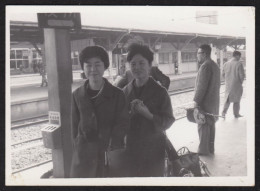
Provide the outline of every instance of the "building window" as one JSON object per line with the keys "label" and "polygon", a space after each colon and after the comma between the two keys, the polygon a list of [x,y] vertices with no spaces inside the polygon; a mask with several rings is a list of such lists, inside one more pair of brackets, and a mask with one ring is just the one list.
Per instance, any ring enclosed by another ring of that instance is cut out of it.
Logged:
{"label": "building window", "polygon": [[182,52],[181,55],[183,64],[185,62],[196,62],[197,61],[196,52]]}
{"label": "building window", "polygon": [[10,52],[10,69],[18,69],[22,67],[24,68],[28,68],[29,66],[29,49],[11,49]]}
{"label": "building window", "polygon": [[169,57],[170,53],[159,53],[159,64],[169,64]]}
{"label": "building window", "polygon": [[78,65],[79,63],[79,52],[77,51],[72,51],[71,54],[71,61],[72,65]]}

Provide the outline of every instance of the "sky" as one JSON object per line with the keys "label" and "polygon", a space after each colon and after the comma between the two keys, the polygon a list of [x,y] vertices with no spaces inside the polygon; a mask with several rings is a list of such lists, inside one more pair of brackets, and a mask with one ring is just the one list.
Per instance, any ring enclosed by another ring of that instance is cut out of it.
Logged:
{"label": "sky", "polygon": [[[177,6],[50,6],[7,6],[6,13],[6,20],[27,21],[32,21],[37,22],[37,13],[52,12],[79,12],[81,15],[81,19],[82,25],[108,27],[124,28],[133,29],[156,30],[162,31],[185,32],[204,33],[224,35],[245,36],[245,32],[248,22],[252,22],[254,19],[254,9],[251,7],[195,7],[187,6],[183,7]],[[195,22],[196,10],[203,11],[218,11],[218,25],[199,24]]]}

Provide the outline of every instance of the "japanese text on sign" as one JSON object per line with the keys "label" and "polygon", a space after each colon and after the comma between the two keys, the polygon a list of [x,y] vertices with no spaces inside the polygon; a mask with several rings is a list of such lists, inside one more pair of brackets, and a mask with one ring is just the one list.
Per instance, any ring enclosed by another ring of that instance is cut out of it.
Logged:
{"label": "japanese text on sign", "polygon": [[52,124],[59,125],[60,126],[61,125],[60,112],[50,111],[49,112],[49,123]]}
{"label": "japanese text on sign", "polygon": [[79,29],[81,28],[81,24],[80,13],[39,13],[37,14],[38,18],[38,26],[42,28],[59,28],[70,29],[75,28]]}

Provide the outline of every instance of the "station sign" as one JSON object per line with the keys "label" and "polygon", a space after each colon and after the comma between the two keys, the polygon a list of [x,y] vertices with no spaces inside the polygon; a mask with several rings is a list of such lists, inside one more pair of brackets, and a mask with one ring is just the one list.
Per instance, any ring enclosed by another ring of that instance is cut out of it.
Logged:
{"label": "station sign", "polygon": [[60,112],[53,111],[49,111],[49,123],[51,124],[60,126],[61,124],[61,119]]}
{"label": "station sign", "polygon": [[80,13],[37,13],[38,21],[38,26],[41,28],[50,28],[67,29],[81,29],[81,22]]}

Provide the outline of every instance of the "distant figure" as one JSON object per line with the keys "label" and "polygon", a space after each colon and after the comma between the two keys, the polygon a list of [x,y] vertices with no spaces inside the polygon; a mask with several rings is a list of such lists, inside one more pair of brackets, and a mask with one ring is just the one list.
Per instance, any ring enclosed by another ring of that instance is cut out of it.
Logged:
{"label": "distant figure", "polygon": [[33,65],[32,63],[34,73],[37,73],[37,65],[35,61],[34,60]]}
{"label": "distant figure", "polygon": [[22,64],[20,64],[19,68],[22,73],[24,72],[24,65]]}
{"label": "distant figure", "polygon": [[178,75],[179,73],[179,68],[178,70],[179,66],[177,60],[175,60],[174,63],[175,75]]}
{"label": "distant figure", "polygon": [[238,51],[234,51],[233,54],[233,58],[229,61],[225,63],[223,69],[222,74],[225,79],[225,86],[226,84],[225,93],[225,102],[222,114],[224,118],[226,114],[228,109],[231,102],[233,102],[233,113],[236,119],[243,116],[239,114],[240,106],[240,102],[242,95],[243,91],[243,87],[242,86],[245,75],[244,73],[244,69],[242,63],[240,62],[239,61],[241,57],[241,53]]}
{"label": "distant figure", "polygon": [[41,63],[39,64],[39,68],[40,72],[39,70],[41,77],[42,75],[42,80],[41,87],[46,86],[47,88],[48,85],[47,78],[45,65],[44,67],[43,63]]}
{"label": "distant figure", "polygon": [[[153,65],[150,69],[150,76],[152,76],[154,80],[162,86],[166,88],[168,91],[170,83],[170,78],[161,72],[158,67],[154,66]],[[133,80],[134,78],[131,71],[129,70],[127,70],[123,76],[122,75],[121,79],[115,82],[114,85],[120,88],[124,88],[127,84]]]}
{"label": "distant figure", "polygon": [[[197,76],[195,85],[194,106],[201,109],[202,111],[216,115],[218,115],[219,111],[219,102],[220,98],[219,94],[220,90],[220,70],[217,64],[210,58],[211,52],[211,48],[208,44],[204,44],[199,47],[197,54],[198,61],[200,66]],[[202,155],[214,154],[215,129],[215,122],[218,119],[212,116],[206,115],[206,124],[198,124],[198,130],[200,142],[199,144],[198,153]]]}
{"label": "distant figure", "polygon": [[126,67],[125,63],[121,63],[121,64],[119,68],[119,75],[122,76],[124,75],[126,71]]}

